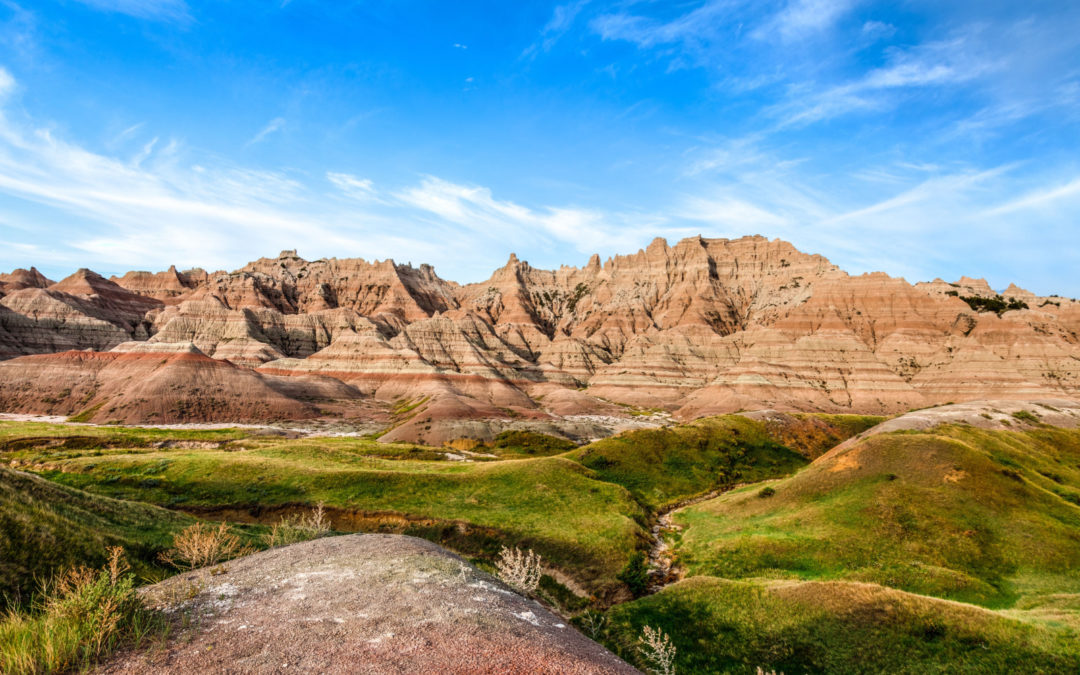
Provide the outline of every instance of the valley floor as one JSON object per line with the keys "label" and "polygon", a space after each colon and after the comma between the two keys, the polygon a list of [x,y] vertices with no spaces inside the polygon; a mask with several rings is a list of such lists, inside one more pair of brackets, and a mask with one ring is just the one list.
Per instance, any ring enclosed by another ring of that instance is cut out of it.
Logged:
{"label": "valley floor", "polygon": [[[634,430],[580,446],[528,430],[506,431],[488,443],[440,447],[380,442],[370,438],[237,427],[217,428],[64,425],[38,421],[0,421],[0,549],[19,553],[4,558],[2,591],[13,608],[33,595],[37,580],[76,564],[99,565],[109,544],[124,545],[141,579],[151,582],[173,573],[158,558],[179,531],[200,519],[231,521],[239,537],[259,548],[269,527],[322,504],[334,531],[408,533],[445,545],[489,571],[503,546],[533,549],[544,559],[539,598],[632,664],[647,667],[639,639],[646,625],[671,635],[678,673],[753,673],[757,667],[789,673],[1006,672],[1076,673],[1080,662],[1080,406],[1057,402],[950,405],[889,420],[868,416],[762,413],[705,418],[689,424]],[[650,579],[633,560],[643,553],[653,562]]]}

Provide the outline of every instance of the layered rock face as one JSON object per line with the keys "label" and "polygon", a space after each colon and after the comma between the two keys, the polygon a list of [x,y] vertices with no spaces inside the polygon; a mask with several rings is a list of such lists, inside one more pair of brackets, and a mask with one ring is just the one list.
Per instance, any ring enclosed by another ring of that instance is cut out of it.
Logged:
{"label": "layered rock face", "polygon": [[[273,381],[249,369],[207,357],[192,345],[127,342],[108,352],[70,351],[54,354],[31,356],[0,362],[0,408],[6,412],[74,415],[77,421],[88,422],[159,423],[293,420],[317,417],[317,410],[311,405],[278,389]],[[334,392],[347,397],[349,392]]]}
{"label": "layered rock face", "polygon": [[1058,297],[1043,298],[1012,286],[999,296],[981,279],[913,284],[880,273],[851,277],[820,256],[803,254],[786,242],[756,237],[729,240],[694,237],[670,246],[661,238],[635,254],[601,260],[596,255],[584,266],[540,271],[514,256],[485,282],[462,286],[439,278],[432,269],[356,259],[305,261],[290,250],[231,272],[134,272],[108,281],[85,269],[54,285],[34,270],[0,276],[0,352],[5,357],[80,349],[106,350],[130,340],[159,344],[191,344],[202,354],[271,376],[327,376],[379,401],[424,401],[410,423],[430,426],[446,416],[487,417],[566,415],[615,404],[668,410],[684,417],[759,408],[890,413],[933,404],[979,398],[1075,397],[1080,391],[1080,302]]}
{"label": "layered rock face", "polygon": [[87,349],[104,350],[128,340],[145,340],[151,335],[150,314],[162,305],[159,301],[130,291],[85,268],[59,282],[51,283],[33,269],[29,274],[22,269],[4,277],[13,280],[3,281],[5,294],[0,299],[0,356],[9,357],[14,355],[48,353],[71,349]]}

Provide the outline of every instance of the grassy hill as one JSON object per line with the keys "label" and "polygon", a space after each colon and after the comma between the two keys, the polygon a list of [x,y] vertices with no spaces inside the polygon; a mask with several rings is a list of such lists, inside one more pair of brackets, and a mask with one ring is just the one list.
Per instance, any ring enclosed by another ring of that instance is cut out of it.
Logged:
{"label": "grassy hill", "polygon": [[0,594],[11,600],[28,600],[39,588],[39,583],[60,569],[78,564],[99,566],[105,562],[107,546],[124,545],[137,575],[154,579],[162,574],[154,563],[157,553],[169,546],[173,534],[195,521],[190,517],[153,506],[108,498],[59,485],[32,475],[0,466]]}
{"label": "grassy hill", "polygon": [[113,498],[142,501],[211,518],[272,522],[285,513],[323,502],[340,530],[393,531],[424,536],[471,555],[493,558],[503,544],[532,548],[591,592],[606,595],[622,587],[615,577],[634,551],[645,546],[652,509],[735,482],[785,475],[806,463],[802,455],[771,440],[765,424],[734,415],[661,430],[636,431],[576,449],[557,439],[520,433],[500,436],[499,458],[481,457],[469,462],[452,461],[439,449],[354,438],[289,439],[248,435],[241,430],[189,431],[68,427],[33,424],[0,423],[0,458],[35,471],[57,483]]}
{"label": "grassy hill", "polygon": [[[602,640],[639,665],[637,638],[646,624],[670,633],[678,649],[678,673],[753,673],[756,666],[792,673],[1076,673],[1080,666],[1080,430],[1058,429],[1014,412],[1009,428],[981,429],[963,423],[869,435],[826,452],[831,445],[868,429],[879,417],[768,414],[757,417],[723,416],[662,429],[634,431],[575,449],[547,436],[507,435],[498,448],[476,448],[475,461],[451,461],[445,449],[350,438],[287,439],[234,430],[188,432],[0,423],[0,461],[36,472],[49,480],[0,468],[0,544],[27,552],[11,573],[25,580],[39,558],[47,569],[75,562],[97,564],[106,544],[124,544],[149,575],[154,554],[191,519],[138,501],[214,518],[268,523],[323,501],[336,530],[405,531],[490,561],[504,544],[534,548],[567,586],[608,603],[628,596],[615,575],[646,542],[656,512],[732,484],[756,482],[675,512],[674,549],[689,578],[648,597],[611,607]],[[585,603],[548,579],[546,588],[577,608]]]}
{"label": "grassy hill", "polygon": [[1080,430],[1034,428],[1022,431],[985,430],[951,424],[926,431],[906,431],[874,435],[827,455],[788,479],[738,490],[680,512],[675,519],[684,529],[677,551],[690,573],[735,578],[762,576],[869,581],[905,590],[996,607],[1009,607],[1020,597],[1047,591],[1080,593]]}
{"label": "grassy hill", "polygon": [[1075,626],[1023,612],[1002,612],[908,593],[872,584],[832,581],[734,581],[702,576],[687,579],[646,598],[612,608],[603,642],[631,662],[643,666],[637,640],[645,624],[668,633],[676,647],[677,673],[735,673],[752,675],[760,665],[767,672],[849,674],[926,674],[1073,673],[1080,671],[1080,647]]}
{"label": "grassy hill", "polygon": [[788,474],[805,464],[806,460],[797,452],[780,444],[770,436],[764,423],[733,415],[698,420],[689,424],[659,429],[647,429],[628,432],[593,443],[567,455],[594,471],[599,479],[624,486],[644,505],[655,510],[726,485],[755,481]]}

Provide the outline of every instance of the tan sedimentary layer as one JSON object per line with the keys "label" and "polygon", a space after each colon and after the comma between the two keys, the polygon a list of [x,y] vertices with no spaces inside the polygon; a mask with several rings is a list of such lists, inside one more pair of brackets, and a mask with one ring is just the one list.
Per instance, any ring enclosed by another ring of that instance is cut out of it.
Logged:
{"label": "tan sedimentary layer", "polygon": [[[1003,294],[1028,306],[1000,314],[975,311],[962,297],[996,295],[983,279],[914,284],[880,273],[850,276],[820,256],[803,254],[786,242],[751,236],[734,240],[693,237],[671,246],[661,238],[635,254],[601,260],[594,255],[585,266],[540,271],[514,256],[485,282],[460,285],[440,279],[431,268],[357,259],[305,261],[290,250],[232,272],[176,271],[130,273],[110,281],[84,270],[54,285],[34,270],[0,275],[0,357],[78,349],[108,350],[125,341],[193,345],[205,355],[272,375],[333,377],[380,401],[429,398],[414,418],[434,426],[442,415],[512,417],[516,415],[565,414],[616,405],[666,409],[685,417],[755,408],[891,413],[927,405],[978,398],[1076,397],[1080,391],[1080,303],[1067,298],[1041,297],[1011,285]],[[410,422],[399,425],[399,435],[417,431]]]}

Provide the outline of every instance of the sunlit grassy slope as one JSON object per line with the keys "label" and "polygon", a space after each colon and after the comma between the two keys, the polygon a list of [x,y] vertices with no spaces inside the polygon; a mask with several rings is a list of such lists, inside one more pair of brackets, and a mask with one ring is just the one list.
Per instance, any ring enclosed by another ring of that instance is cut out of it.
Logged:
{"label": "sunlit grassy slope", "polygon": [[121,545],[125,548],[137,575],[155,578],[158,572],[154,564],[157,553],[170,545],[173,534],[192,522],[190,517],[158,507],[108,498],[59,485],[35,476],[0,466],[0,593],[10,601],[28,601],[39,589],[39,585],[61,569],[76,565],[98,566],[104,562],[107,546]]}
{"label": "sunlit grassy slope", "polygon": [[449,461],[439,449],[354,438],[287,439],[236,430],[190,431],[61,426],[32,423],[0,423],[0,459],[40,474],[60,484],[115,498],[139,501],[212,517],[275,520],[284,510],[326,503],[339,529],[400,531],[427,537],[468,553],[491,558],[505,544],[535,548],[546,560],[595,592],[608,592],[622,585],[614,579],[634,551],[646,545],[650,509],[736,482],[785,475],[806,462],[799,454],[771,440],[765,424],[736,416],[727,416],[661,431],[639,431],[553,456],[566,443],[534,434],[516,434],[494,451],[507,456],[468,462]]}
{"label": "sunlit grassy slope", "polygon": [[609,613],[609,625],[603,641],[627,659],[643,666],[637,640],[646,624],[670,634],[676,647],[676,673],[725,673],[754,674],[759,666],[768,672],[833,674],[975,674],[1024,673],[1063,674],[1080,672],[1080,646],[1075,625],[1025,612],[1004,612],[908,593],[863,582],[733,581],[703,576],[687,579],[646,598],[614,607]]}
{"label": "sunlit grassy slope", "polygon": [[1020,597],[1045,592],[1080,592],[1080,431],[1046,428],[1019,431],[987,431],[964,426],[945,426],[926,432],[900,432],[872,436],[824,457],[792,477],[770,483],[771,497],[759,485],[738,490],[687,509],[676,518],[684,528],[678,550],[690,573],[725,577],[786,576],[803,579],[842,579],[874,582],[901,589],[996,607],[1009,607]]}
{"label": "sunlit grassy slope", "polygon": [[594,471],[600,479],[624,486],[649,508],[657,509],[719,487],[791,473],[807,461],[795,451],[774,440],[763,423],[735,415],[704,419],[688,424],[669,428],[638,430],[595,442],[568,455]]}

